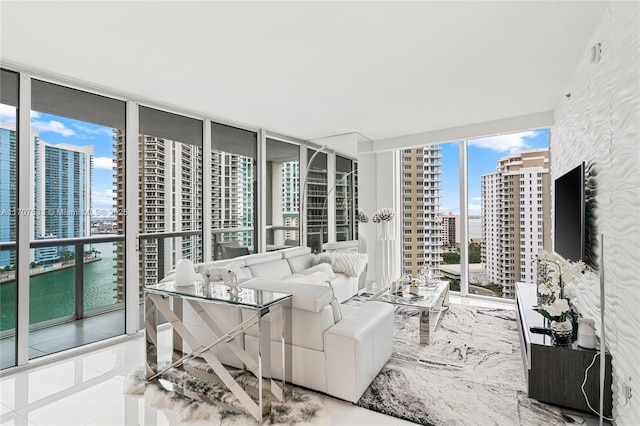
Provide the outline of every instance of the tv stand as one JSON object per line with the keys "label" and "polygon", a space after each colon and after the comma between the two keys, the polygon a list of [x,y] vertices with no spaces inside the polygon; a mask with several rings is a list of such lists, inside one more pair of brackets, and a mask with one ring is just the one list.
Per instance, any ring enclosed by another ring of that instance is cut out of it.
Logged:
{"label": "tv stand", "polygon": [[[537,331],[548,327],[545,318],[533,309],[537,302],[536,285],[531,283],[516,283],[516,291],[518,324],[525,376],[527,381],[528,396],[542,402],[593,414],[586,402],[581,389],[586,369],[592,361],[597,351],[578,347],[575,342],[569,347],[553,346],[551,335],[530,331],[533,326]],[[599,410],[599,358],[588,371],[588,379],[585,385],[585,391],[592,408]],[[606,353],[605,381],[604,416],[611,417],[612,408],[611,355]]]}

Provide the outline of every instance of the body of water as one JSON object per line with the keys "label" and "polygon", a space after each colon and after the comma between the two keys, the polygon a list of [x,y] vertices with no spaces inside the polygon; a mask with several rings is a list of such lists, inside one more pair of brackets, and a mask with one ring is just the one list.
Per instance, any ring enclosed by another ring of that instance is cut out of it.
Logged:
{"label": "body of water", "polygon": [[470,239],[477,238],[481,238],[482,236],[482,218],[469,218],[469,237]]}
{"label": "body of water", "polygon": [[[30,324],[36,323],[75,314],[75,266],[51,272],[32,276],[30,280]],[[84,303],[86,311],[111,305],[116,303],[115,260],[117,243],[103,243],[86,246],[87,251],[94,247],[99,253],[101,260],[84,264]],[[14,328],[16,319],[16,281],[10,281],[0,285],[0,331]]]}

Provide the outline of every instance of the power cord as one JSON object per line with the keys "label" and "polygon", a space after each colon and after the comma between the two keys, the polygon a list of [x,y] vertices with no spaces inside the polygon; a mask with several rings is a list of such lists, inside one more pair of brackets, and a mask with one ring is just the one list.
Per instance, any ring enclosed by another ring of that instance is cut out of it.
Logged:
{"label": "power cord", "polygon": [[613,421],[614,419],[613,418],[609,418],[600,413],[592,407],[588,399],[588,397],[585,391],[585,385],[587,381],[589,369],[593,366],[596,360],[596,359],[600,354],[600,352],[596,352],[590,364],[585,370],[585,374],[583,382],[581,388],[582,392],[588,407],[590,408],[593,413],[609,421]]}
{"label": "power cord", "polygon": [[[585,419],[583,417],[572,414],[562,413],[562,416],[566,423],[575,423],[579,425],[581,425],[585,423]],[[580,419],[580,421],[577,420]]]}

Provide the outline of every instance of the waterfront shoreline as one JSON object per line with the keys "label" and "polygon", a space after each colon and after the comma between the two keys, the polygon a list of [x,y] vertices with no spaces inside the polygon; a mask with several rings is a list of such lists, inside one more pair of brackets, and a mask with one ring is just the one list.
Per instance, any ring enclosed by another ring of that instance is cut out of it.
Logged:
{"label": "waterfront shoreline", "polygon": [[[54,264],[52,267],[45,269],[36,268],[30,269],[30,277],[35,276],[46,274],[48,273],[70,268],[75,267],[75,261],[74,263],[64,264],[60,263],[58,264]],[[15,272],[11,272],[5,276],[0,277],[0,284],[2,284],[10,282],[15,281]],[[83,263],[87,264],[102,260],[102,257],[97,257],[93,258],[85,258]]]}

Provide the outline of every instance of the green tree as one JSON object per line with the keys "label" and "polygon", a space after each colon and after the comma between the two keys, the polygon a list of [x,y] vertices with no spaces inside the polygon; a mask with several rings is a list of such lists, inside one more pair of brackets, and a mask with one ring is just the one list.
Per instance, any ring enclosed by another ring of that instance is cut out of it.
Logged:
{"label": "green tree", "polygon": [[444,265],[445,264],[459,264],[460,262],[460,254],[457,252],[444,252],[446,253],[442,253],[442,257]]}
{"label": "green tree", "polygon": [[60,254],[60,259],[64,265],[65,264],[72,262],[74,258],[74,254],[71,251],[67,250],[62,250]]}
{"label": "green tree", "polygon": [[470,243],[469,246],[469,263],[481,263],[481,247],[479,244],[475,243]]}

